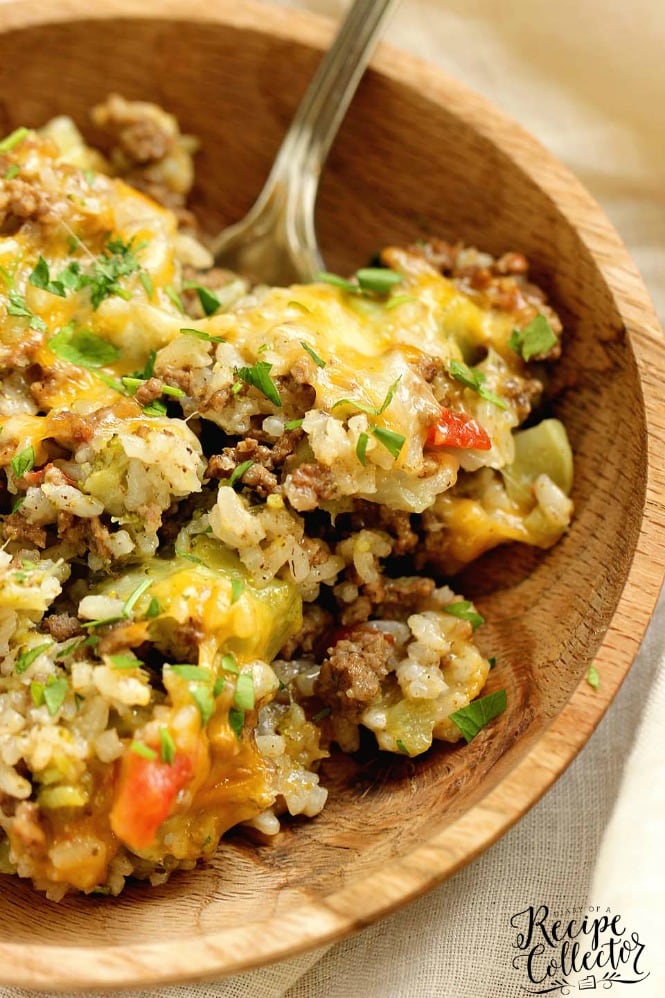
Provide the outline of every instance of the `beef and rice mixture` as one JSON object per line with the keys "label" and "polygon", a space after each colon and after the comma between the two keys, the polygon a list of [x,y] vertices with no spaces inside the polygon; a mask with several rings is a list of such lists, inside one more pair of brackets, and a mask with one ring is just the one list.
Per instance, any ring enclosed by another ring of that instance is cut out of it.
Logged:
{"label": "beef and rice mixture", "polygon": [[571,456],[563,426],[551,418],[520,430],[542,393],[543,363],[559,356],[561,323],[528,279],[526,260],[513,252],[497,258],[437,241],[382,252],[381,267],[290,288],[250,287],[242,277],[214,269],[184,203],[191,184],[193,143],[165,111],[114,97],[91,112],[102,149],[88,148],[70,119],[55,119],[40,132],[18,129],[0,143],[0,513],[0,870],[27,878],[55,900],[71,890],[117,894],[129,875],[158,882],[212,854],[222,833],[241,822],[273,835],[283,814],[315,816],[327,799],[316,768],[333,743],[352,753],[364,726],[383,750],[415,757],[437,740],[458,741],[464,718],[498,713],[467,706],[482,692],[490,666],[473,641],[480,613],[441,581],[499,542],[513,539],[546,548],[558,539],[570,520]]}

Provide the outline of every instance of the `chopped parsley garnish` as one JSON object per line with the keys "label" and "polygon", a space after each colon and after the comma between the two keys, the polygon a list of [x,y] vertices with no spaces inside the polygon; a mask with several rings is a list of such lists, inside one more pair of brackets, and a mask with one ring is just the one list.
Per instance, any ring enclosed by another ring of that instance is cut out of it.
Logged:
{"label": "chopped parsley garnish", "polygon": [[107,242],[104,253],[95,262],[92,275],[83,278],[83,283],[90,286],[92,307],[96,310],[104,299],[113,295],[128,299],[131,295],[117,283],[120,278],[134,273],[140,269],[140,264],[134,252],[140,247],[135,247],[133,239],[126,243],[117,238]]}
{"label": "chopped parsley garnish", "polygon": [[76,331],[73,323],[69,323],[48,340],[48,346],[54,354],[62,359],[87,369],[95,370],[111,363],[119,357],[120,353],[119,349],[90,330],[82,329]]}
{"label": "chopped parsley garnish", "polygon": [[449,371],[453,378],[474,391],[482,398],[496,405],[502,409],[507,409],[507,403],[502,399],[483,385],[486,379],[485,374],[453,359],[449,367]]}
{"label": "chopped parsley garnish", "polygon": [[16,673],[21,674],[26,671],[33,662],[45,651],[52,647],[53,642],[49,641],[19,654],[16,660],[15,667]]}
{"label": "chopped parsley garnish", "polygon": [[136,754],[148,760],[153,761],[158,758],[158,753],[152,748],[139,741],[134,740],[130,744],[129,749]]}
{"label": "chopped parsley garnish", "polygon": [[415,296],[404,294],[392,296],[385,305],[385,310],[390,310],[398,307],[404,304],[414,302],[418,300]]}
{"label": "chopped parsley garnish", "polygon": [[18,512],[24,503],[25,501],[25,496],[21,496],[16,498],[12,504],[11,511],[12,514]]}
{"label": "chopped parsley garnish", "polygon": [[212,692],[215,699],[221,692],[225,685],[225,676],[218,676],[214,683]]}
{"label": "chopped parsley garnish", "polygon": [[30,445],[12,457],[10,464],[14,475],[18,479],[22,477],[34,468],[35,460],[35,454],[34,447]]}
{"label": "chopped parsley garnish", "polygon": [[205,686],[195,686],[190,689],[191,695],[195,702],[200,713],[202,726],[207,725],[215,710],[215,701],[211,690]]}
{"label": "chopped parsley garnish", "polygon": [[245,716],[244,711],[234,707],[229,710],[228,721],[229,719],[229,725],[236,736],[240,740],[244,726]]}
{"label": "chopped parsley garnish", "polygon": [[233,701],[235,706],[242,710],[250,710],[254,709],[255,703],[255,696],[253,680],[251,675],[244,673],[240,673],[237,678]]}
{"label": "chopped parsley garnish", "polygon": [[379,407],[374,407],[370,406],[351,398],[344,398],[339,400],[332,405],[331,411],[342,405],[349,405],[371,416],[380,416],[388,407],[392,401],[398,386],[401,380],[401,374],[389,387],[383,401]]}
{"label": "chopped parsley garnish", "polygon": [[161,417],[167,415],[167,407],[165,403],[158,399],[156,399],[142,408],[142,412],[147,415]]}
{"label": "chopped parsley garnish", "polygon": [[13,179],[20,174],[20,166],[17,164],[11,164],[6,171],[3,179],[8,180]]}
{"label": "chopped parsley garnish", "polygon": [[360,463],[364,466],[366,466],[366,451],[369,438],[367,432],[361,432],[359,435],[356,446],[356,454]]}
{"label": "chopped parsley garnish", "polygon": [[221,304],[220,299],[209,289],[201,285],[191,282],[187,282],[185,288],[195,290],[201,306],[206,316],[211,316],[220,308]]}
{"label": "chopped parsley garnish", "polygon": [[304,418],[298,418],[286,422],[284,425],[284,430],[292,430],[300,428],[304,422]]}
{"label": "chopped parsley garnish", "polygon": [[212,678],[209,670],[203,667],[190,664],[177,664],[167,666],[169,670],[178,676],[188,681],[203,682],[207,682]]}
{"label": "chopped parsley garnish", "polygon": [[385,428],[375,426],[370,428],[370,432],[390,453],[394,459],[397,459],[404,445],[405,441],[405,436]]}
{"label": "chopped parsley garnish", "polygon": [[493,656],[488,659],[490,670],[494,669],[496,665],[497,661],[496,657],[494,656]]}
{"label": "chopped parsley garnish", "polygon": [[145,579],[137,585],[125,602],[123,606],[122,613],[123,617],[128,618],[131,614],[136,603],[152,584],[152,579]]}
{"label": "chopped parsley garnish", "polygon": [[147,271],[143,270],[139,273],[139,279],[149,299],[152,297],[154,292],[154,287],[152,279],[150,275]]}
{"label": "chopped parsley garnish", "polygon": [[60,297],[66,297],[67,291],[78,290],[86,280],[81,274],[78,262],[72,261],[57,279],[51,279],[49,266],[46,260],[40,254],[37,264],[29,276],[29,283],[35,287]]}
{"label": "chopped parsley garnish", "polygon": [[226,672],[230,672],[236,674],[240,672],[234,656],[229,653],[222,655],[221,666]]}
{"label": "chopped parsley garnish", "polygon": [[5,153],[12,150],[26,138],[30,131],[25,127],[19,127],[4,138],[0,143],[0,153]]}
{"label": "chopped parsley garnish", "polygon": [[211,335],[204,331],[188,327],[184,327],[179,330],[181,334],[194,336],[207,342],[218,343],[226,342],[223,337]]}
{"label": "chopped parsley garnish", "polygon": [[355,273],[355,281],[348,280],[330,272],[321,272],[317,274],[315,279],[321,282],[330,284],[352,294],[375,294],[381,296],[386,296],[396,284],[403,282],[404,276],[388,268],[376,267],[368,268],[362,268]]}
{"label": "chopped parsley garnish", "polygon": [[473,605],[470,601],[464,600],[460,600],[448,604],[443,607],[444,612],[450,615],[471,623],[474,630],[484,623],[484,619],[477,611],[473,609]]}
{"label": "chopped parsley garnish", "polygon": [[128,654],[120,654],[110,655],[109,659],[113,668],[119,670],[140,668],[144,663],[131,654],[127,653]]}
{"label": "chopped parsley garnish", "polygon": [[161,605],[160,604],[156,597],[152,597],[149,604],[145,614],[146,618],[152,619],[160,615],[162,611]]}
{"label": "chopped parsley garnish", "polygon": [[301,345],[313,360],[317,367],[322,368],[326,367],[326,362],[322,359],[306,341],[301,341]]}
{"label": "chopped parsley garnish", "polygon": [[250,459],[237,465],[227,482],[229,486],[234,487],[237,482],[242,479],[244,475],[255,462]]}
{"label": "chopped parsley garnish", "polygon": [[405,744],[401,739],[396,739],[396,746],[399,751],[400,752],[407,755],[409,754],[408,750]]}
{"label": "chopped parsley garnish", "polygon": [[507,703],[506,690],[499,690],[470,703],[465,707],[449,715],[449,719],[458,727],[467,743],[471,741],[487,723],[506,709]]}
{"label": "chopped parsley garnish", "polygon": [[277,407],[281,408],[282,404],[276,385],[270,376],[270,371],[273,365],[264,361],[258,361],[251,367],[246,366],[238,369],[234,369],[234,375],[243,382],[255,388],[262,393]]}
{"label": "chopped parsley garnish", "polygon": [[33,703],[36,707],[40,707],[44,702],[44,684],[38,681],[32,681],[30,685],[30,695]]}
{"label": "chopped parsley garnish", "polygon": [[185,310],[182,302],[178,294],[170,284],[163,289],[169,299],[180,313],[185,314]]}
{"label": "chopped parsley garnish", "polygon": [[361,290],[365,292],[372,292],[381,295],[387,295],[396,284],[402,283],[404,279],[402,275],[390,269],[378,267],[380,268],[363,268],[358,270],[355,275]]}
{"label": "chopped parsley garnish", "polygon": [[600,678],[598,670],[595,666],[590,666],[587,673],[586,678],[586,683],[594,689],[598,689],[600,685]]}
{"label": "chopped parsley garnish", "polygon": [[245,589],[245,584],[244,580],[238,577],[234,577],[231,582],[231,605],[235,604],[242,595]]}
{"label": "chopped parsley garnish", "polygon": [[197,564],[205,565],[205,562],[200,558],[181,549],[175,548],[175,554],[180,557]]}
{"label": "chopped parsley garnish", "polygon": [[37,316],[27,307],[24,296],[11,289],[8,296],[7,314],[17,317],[27,318],[29,327],[42,332],[46,331],[46,324],[41,318]]}
{"label": "chopped parsley garnish", "polygon": [[160,748],[160,753],[162,761],[172,766],[175,759],[176,747],[172,736],[166,727],[161,726],[159,730]]}
{"label": "chopped parsley garnish", "polygon": [[44,701],[51,716],[54,716],[62,705],[66,697],[68,689],[67,680],[63,677],[56,679],[51,675],[44,688]]}
{"label": "chopped parsley garnish", "polygon": [[539,313],[523,330],[514,329],[508,341],[508,345],[526,361],[538,356],[546,354],[557,344],[557,338],[546,317]]}

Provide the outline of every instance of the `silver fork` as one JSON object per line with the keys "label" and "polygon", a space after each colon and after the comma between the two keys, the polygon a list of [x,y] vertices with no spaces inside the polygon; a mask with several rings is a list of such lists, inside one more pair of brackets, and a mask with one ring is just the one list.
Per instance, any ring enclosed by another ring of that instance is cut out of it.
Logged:
{"label": "silver fork", "polygon": [[399,0],[354,0],[330,48],[324,56],[300,104],[279,150],[266,183],[257,200],[244,218],[222,231],[213,242],[212,249],[216,263],[260,283],[283,285],[310,280],[325,267],[316,240],[314,212],[321,170],[331,145],[368,62],[388,15]]}

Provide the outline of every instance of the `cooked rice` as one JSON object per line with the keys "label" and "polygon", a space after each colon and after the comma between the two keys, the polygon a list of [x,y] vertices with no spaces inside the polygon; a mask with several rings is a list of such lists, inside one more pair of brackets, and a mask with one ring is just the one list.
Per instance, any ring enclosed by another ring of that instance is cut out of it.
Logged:
{"label": "cooked rice", "polygon": [[[105,147],[92,150],[69,118],[56,118],[39,133],[21,131],[0,145],[0,440],[2,547],[0,551],[0,870],[27,878],[56,901],[71,890],[118,894],[129,876],[158,883],[212,855],[223,832],[242,822],[266,836],[278,834],[281,814],[314,817],[327,801],[318,768],[334,744],[353,752],[365,727],[383,750],[416,757],[438,740],[455,742],[462,734],[453,716],[481,694],[491,665],[475,645],[476,608],[440,581],[497,543],[515,539],[545,548],[556,542],[570,521],[571,453],[561,424],[551,420],[519,430],[542,394],[543,362],[558,357],[561,325],[539,291],[527,282],[525,260],[513,253],[499,259],[442,243],[384,251],[383,264],[393,269],[393,287],[323,282],[288,288],[250,288],[244,279],[215,269],[183,204],[193,180],[193,141],[163,109],[114,96],[91,112]],[[512,340],[527,335],[535,320],[545,332],[528,365]],[[395,559],[407,556],[417,574],[394,576]]]}

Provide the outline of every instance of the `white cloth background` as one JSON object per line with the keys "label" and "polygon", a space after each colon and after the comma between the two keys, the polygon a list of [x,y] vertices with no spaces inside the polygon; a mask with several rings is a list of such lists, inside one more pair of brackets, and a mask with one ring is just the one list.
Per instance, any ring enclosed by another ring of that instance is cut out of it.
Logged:
{"label": "white cloth background", "polygon": [[[665,926],[657,906],[665,901],[664,882],[658,847],[665,844],[665,794],[659,736],[665,705],[665,607],[662,600],[637,661],[603,722],[575,762],[542,801],[485,855],[427,896],[343,943],[221,982],[159,991],[166,998],[358,998],[516,998],[525,994],[526,977],[511,966],[515,933],[509,917],[529,904],[547,904],[554,911],[591,902],[610,905],[645,943],[644,965],[652,977],[636,986],[616,985],[617,994],[653,998],[665,994]],[[575,172],[600,201],[622,235],[647,282],[662,319],[665,312],[665,4],[659,0],[403,0],[386,34],[389,40],[437,64],[489,98],[523,124]],[[285,4],[339,17],[349,0],[281,0]],[[14,998],[26,992],[0,988],[0,998]]]}

